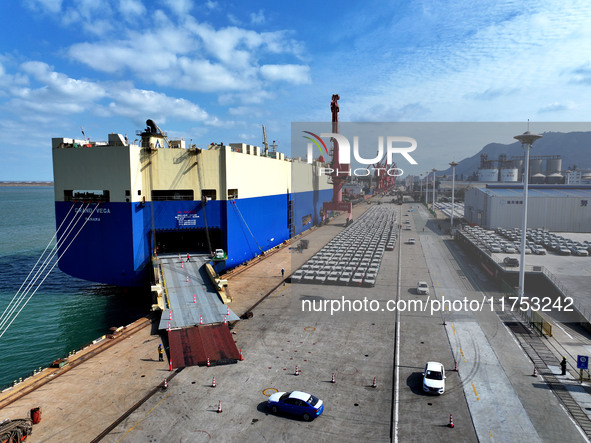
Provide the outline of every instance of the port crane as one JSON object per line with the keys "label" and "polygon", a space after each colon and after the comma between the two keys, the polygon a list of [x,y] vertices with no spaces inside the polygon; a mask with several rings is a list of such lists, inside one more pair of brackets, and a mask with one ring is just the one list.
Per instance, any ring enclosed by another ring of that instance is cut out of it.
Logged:
{"label": "port crane", "polygon": [[[330,175],[333,186],[333,194],[332,201],[323,203],[323,217],[326,222],[328,218],[329,211],[345,211],[348,213],[347,220],[347,225],[352,222],[352,202],[343,202],[342,195],[342,190],[343,186],[348,179],[350,174],[350,164],[346,163],[340,163],[339,150],[339,145],[336,139],[332,137],[332,160],[330,168],[333,170]],[[338,116],[339,108],[338,101],[340,98],[338,94],[333,94],[331,102],[332,124],[332,133],[338,133]]]}

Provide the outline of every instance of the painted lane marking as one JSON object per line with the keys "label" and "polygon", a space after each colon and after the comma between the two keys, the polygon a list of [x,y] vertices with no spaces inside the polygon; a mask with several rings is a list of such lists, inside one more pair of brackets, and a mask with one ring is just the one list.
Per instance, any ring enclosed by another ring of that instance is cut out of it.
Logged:
{"label": "painted lane marking", "polygon": [[473,382],[471,382],[471,384],[473,388],[477,401],[479,401],[479,397],[477,391]]}

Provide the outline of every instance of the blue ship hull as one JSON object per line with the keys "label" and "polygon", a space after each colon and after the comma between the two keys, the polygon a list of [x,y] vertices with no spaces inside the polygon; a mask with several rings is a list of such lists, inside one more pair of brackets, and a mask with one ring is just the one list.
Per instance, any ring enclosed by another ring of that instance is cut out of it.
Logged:
{"label": "blue ship hull", "polygon": [[[216,265],[218,271],[230,269],[258,256],[263,252],[312,227],[320,221],[323,201],[331,201],[332,189],[231,200],[210,200],[204,205],[199,201],[157,201],[142,203],[101,203],[74,239],[75,234],[89,216],[95,204],[91,204],[72,229],[72,234],[65,236],[65,227],[75,211],[84,207],[83,203],[65,202],[56,202],[56,226],[61,226],[63,220],[68,217],[62,229],[58,230],[59,252],[59,268],[67,274],[90,281],[120,286],[143,286],[150,283],[152,269],[151,264],[152,252],[158,247],[166,248],[165,244],[160,245],[158,238],[167,235],[177,235],[177,251],[183,252],[209,248],[203,241],[195,243],[193,233],[205,239],[206,227],[215,239],[215,246],[227,251],[228,259]],[[186,250],[178,249],[178,241],[183,235],[187,235]]]}

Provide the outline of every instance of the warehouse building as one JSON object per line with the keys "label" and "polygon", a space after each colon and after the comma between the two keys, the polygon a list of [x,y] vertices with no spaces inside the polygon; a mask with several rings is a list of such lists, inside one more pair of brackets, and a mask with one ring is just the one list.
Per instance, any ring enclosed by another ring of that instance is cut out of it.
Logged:
{"label": "warehouse building", "polygon": [[[561,232],[591,232],[591,185],[565,185],[531,184],[528,190],[528,215],[527,224],[528,228],[543,228],[547,230]],[[488,228],[521,228],[523,213],[523,184],[488,184],[482,188],[473,188],[466,192],[464,217],[468,223],[473,223]]]}

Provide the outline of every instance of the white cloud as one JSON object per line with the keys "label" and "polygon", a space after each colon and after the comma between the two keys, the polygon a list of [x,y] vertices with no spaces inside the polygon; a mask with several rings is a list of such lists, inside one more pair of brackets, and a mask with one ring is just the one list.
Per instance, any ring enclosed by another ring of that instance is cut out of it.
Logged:
{"label": "white cloud", "polygon": [[146,9],[142,2],[138,0],[119,0],[119,10],[124,17],[130,22],[137,19],[138,17],[146,14]]}
{"label": "white cloud", "polygon": [[251,23],[257,25],[264,24],[266,20],[264,14],[263,10],[260,10],[256,13],[250,13],[250,19]]}
{"label": "white cloud", "polygon": [[295,84],[303,84],[311,82],[309,66],[301,65],[264,65],[260,67],[261,75],[266,79],[272,81],[286,81]]}
{"label": "white cloud", "polygon": [[193,2],[190,0],[166,0],[164,1],[167,5],[173,12],[179,16],[184,16],[189,15],[191,10],[193,7]]}

